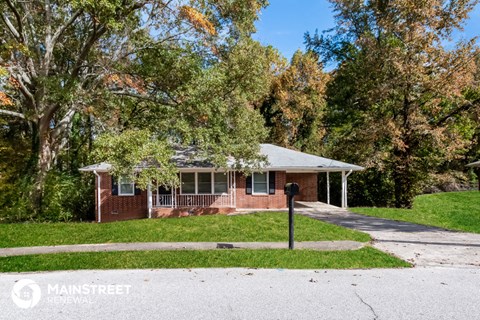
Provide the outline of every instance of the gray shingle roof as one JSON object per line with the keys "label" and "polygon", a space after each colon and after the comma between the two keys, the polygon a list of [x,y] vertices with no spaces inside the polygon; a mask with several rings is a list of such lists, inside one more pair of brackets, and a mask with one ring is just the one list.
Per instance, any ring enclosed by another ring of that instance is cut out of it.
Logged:
{"label": "gray shingle roof", "polygon": [[90,165],[85,167],[80,168],[79,171],[88,172],[92,171],[91,172],[95,171],[100,172],[106,172],[110,170],[112,166],[110,164],[103,162],[102,163]]}
{"label": "gray shingle roof", "polygon": [[270,144],[261,144],[261,153],[266,156],[267,156],[269,164],[266,168],[269,169],[283,169],[305,171],[309,170],[318,171],[347,171],[351,170],[356,171],[364,170],[364,168],[359,166],[339,161],[313,155],[285,148]]}
{"label": "gray shingle roof", "polygon": [[[266,157],[269,163],[264,166],[265,169],[270,169],[290,171],[314,171],[318,172],[335,171],[359,171],[364,169],[363,167],[343,162],[296,151],[270,144],[260,144],[260,153]],[[178,168],[214,168],[213,164],[202,158],[196,156],[196,150],[193,146],[186,148],[176,148],[172,161],[175,162]],[[81,168],[80,171],[89,171],[106,172],[111,169],[111,165],[107,163],[100,163]]]}

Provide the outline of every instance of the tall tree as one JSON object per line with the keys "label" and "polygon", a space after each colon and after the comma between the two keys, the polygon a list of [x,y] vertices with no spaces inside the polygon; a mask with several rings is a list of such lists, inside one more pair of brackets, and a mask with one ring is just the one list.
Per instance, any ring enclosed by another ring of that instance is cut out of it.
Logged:
{"label": "tall tree", "polygon": [[[16,118],[28,124],[31,141],[31,172],[35,177],[35,191],[33,195],[37,209],[40,205],[45,178],[58,156],[65,149],[74,115],[80,113],[100,114],[99,108],[107,110],[115,96],[134,98],[173,108],[181,101],[176,97],[174,88],[167,86],[158,86],[154,79],[143,78],[130,74],[133,65],[141,63],[146,51],[181,52],[195,53],[206,67],[216,62],[222,52],[228,52],[241,39],[248,36],[254,29],[253,23],[259,10],[267,4],[266,0],[222,0],[218,1],[200,0],[189,1],[109,0],[74,0],[64,1],[52,0],[30,1],[5,0],[0,3],[0,114],[10,120]],[[176,78],[167,69],[163,75],[170,79]]]}
{"label": "tall tree", "polygon": [[339,65],[329,91],[329,115],[333,127],[329,134],[329,143],[337,147],[337,152],[349,152],[367,167],[377,167],[390,173],[394,183],[395,205],[399,207],[411,207],[420,183],[439,161],[457,156],[468,143],[456,129],[455,124],[468,111],[479,106],[479,99],[469,100],[463,93],[471,82],[474,58],[474,40],[453,44],[452,33],[461,28],[477,1],[452,1],[430,0],[424,1],[402,0],[391,1],[385,0],[354,1],[332,0],[336,16],[337,25],[332,35],[305,35],[308,46],[320,53],[323,57],[336,60]]}
{"label": "tall tree", "polygon": [[323,70],[317,54],[311,51],[302,53],[299,49],[293,56],[290,63],[284,67],[279,66],[279,71],[272,83],[270,94],[260,107],[262,113],[270,130],[270,141],[282,146],[295,148],[302,151],[317,153],[321,150],[324,131],[322,121],[325,109],[325,91],[329,76]]}

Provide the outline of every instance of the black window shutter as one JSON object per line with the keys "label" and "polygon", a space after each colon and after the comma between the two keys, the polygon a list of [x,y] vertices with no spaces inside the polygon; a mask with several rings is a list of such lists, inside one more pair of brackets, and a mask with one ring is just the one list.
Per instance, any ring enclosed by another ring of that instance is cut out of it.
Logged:
{"label": "black window shutter", "polygon": [[252,194],[252,176],[247,176],[246,179],[246,194]]}
{"label": "black window shutter", "polygon": [[115,177],[112,176],[111,178],[112,184],[111,191],[112,189],[112,196],[117,196],[118,194],[118,184],[115,178]]}
{"label": "black window shutter", "polygon": [[275,194],[275,182],[276,172],[274,171],[270,171],[269,174],[269,194]]}
{"label": "black window shutter", "polygon": [[137,184],[134,184],[134,194],[137,195],[141,195],[141,189],[137,187]]}

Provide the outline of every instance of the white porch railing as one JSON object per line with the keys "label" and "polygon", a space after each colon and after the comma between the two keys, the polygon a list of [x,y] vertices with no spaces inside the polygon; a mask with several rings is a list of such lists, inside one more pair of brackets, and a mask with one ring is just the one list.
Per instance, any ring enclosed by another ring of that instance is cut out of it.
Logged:
{"label": "white porch railing", "polygon": [[169,207],[173,208],[182,207],[214,207],[218,208],[223,207],[234,207],[233,194],[232,190],[229,194],[189,194],[179,195],[171,196],[173,195],[152,194],[153,199],[152,203],[153,207]]}

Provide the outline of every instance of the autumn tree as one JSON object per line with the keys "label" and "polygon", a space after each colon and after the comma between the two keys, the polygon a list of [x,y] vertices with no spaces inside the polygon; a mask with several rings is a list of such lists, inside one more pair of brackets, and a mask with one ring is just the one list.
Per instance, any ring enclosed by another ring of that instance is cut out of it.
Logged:
{"label": "autumn tree", "polygon": [[[0,25],[0,115],[10,123],[14,121],[23,121],[29,129],[25,131],[31,142],[30,163],[30,174],[34,176],[35,189],[32,195],[36,210],[41,204],[45,177],[67,145],[74,117],[79,114],[108,119],[108,113],[115,110],[115,106],[122,98],[133,106],[132,98],[145,107],[173,110],[179,105],[184,105],[192,85],[191,76],[198,80],[200,70],[208,69],[220,61],[254,30],[253,24],[260,9],[266,5],[266,0],[174,1],[104,0],[81,0],[59,1],[53,0],[29,1],[5,0],[0,3],[1,14]],[[179,64],[185,56],[193,62],[184,66],[171,66],[164,62],[174,58]],[[153,69],[148,70],[146,63],[156,61],[164,68],[152,77]],[[101,129],[110,129],[107,121],[94,124]],[[179,119],[186,113],[169,112]],[[183,73],[175,74],[181,68]]]}
{"label": "autumn tree", "polygon": [[336,27],[330,35],[305,35],[308,47],[317,51],[323,58],[333,60],[339,64],[329,90],[329,123],[332,127],[327,137],[333,153],[341,153],[367,167],[383,171],[394,187],[395,207],[410,207],[421,183],[439,162],[460,156],[470,142],[460,133],[456,124],[470,111],[479,106],[479,99],[465,95],[465,89],[471,84],[474,58],[474,40],[464,41],[453,44],[452,33],[461,28],[477,1],[443,1],[437,0],[417,1],[405,0],[391,1],[381,0],[359,1],[331,0],[336,16]]}
{"label": "autumn tree", "polygon": [[283,67],[279,63],[277,74],[272,82],[270,94],[265,101],[261,104],[260,109],[270,130],[270,141],[281,146],[295,148],[302,151],[317,153],[321,150],[324,131],[322,122],[325,106],[325,93],[328,76],[323,70],[317,54],[311,51],[303,53],[299,49],[293,56],[290,63]]}

